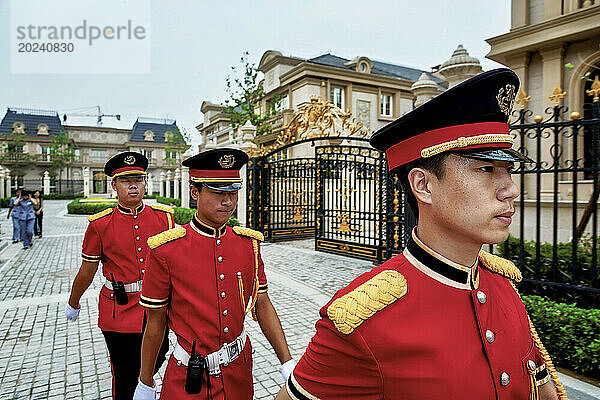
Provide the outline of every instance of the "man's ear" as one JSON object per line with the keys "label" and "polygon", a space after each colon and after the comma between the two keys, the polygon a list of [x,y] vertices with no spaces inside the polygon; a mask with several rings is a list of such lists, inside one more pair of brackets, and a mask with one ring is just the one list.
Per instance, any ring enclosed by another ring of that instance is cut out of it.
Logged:
{"label": "man's ear", "polygon": [[111,186],[114,191],[116,191],[116,183],[114,179],[112,179],[111,182]]}
{"label": "man's ear", "polygon": [[432,202],[430,188],[430,182],[433,178],[433,174],[429,171],[421,168],[413,168],[408,174],[408,181],[410,185],[412,191],[418,203],[431,204]]}
{"label": "man's ear", "polygon": [[194,185],[190,185],[190,194],[193,199],[197,201],[199,196],[199,192],[196,186]]}

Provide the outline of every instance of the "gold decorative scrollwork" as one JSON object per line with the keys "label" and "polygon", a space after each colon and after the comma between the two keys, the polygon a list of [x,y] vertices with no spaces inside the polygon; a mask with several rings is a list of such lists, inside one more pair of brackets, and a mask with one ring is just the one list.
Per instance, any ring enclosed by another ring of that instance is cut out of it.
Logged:
{"label": "gold decorative scrollwork", "polygon": [[306,139],[322,137],[329,137],[352,136],[364,138],[370,134],[369,130],[365,128],[362,122],[355,119],[349,111],[344,111],[328,101],[325,101],[317,97],[313,97],[308,104],[303,105],[279,135],[273,144],[269,146],[262,146],[250,150],[250,157],[262,156],[283,146],[298,141]]}

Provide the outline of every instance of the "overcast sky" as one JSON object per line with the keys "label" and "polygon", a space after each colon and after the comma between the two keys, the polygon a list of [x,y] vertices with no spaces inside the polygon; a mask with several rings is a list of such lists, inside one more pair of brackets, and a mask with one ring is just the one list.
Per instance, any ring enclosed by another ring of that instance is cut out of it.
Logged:
{"label": "overcast sky", "polygon": [[[485,39],[508,32],[510,25],[510,0],[483,1],[479,0],[383,1],[247,1],[154,0],[150,2],[151,28],[151,72],[136,74],[12,74],[10,63],[10,38],[15,34],[11,27],[11,4],[9,0],[0,0],[0,108],[3,116],[7,106],[57,110],[61,114],[67,111],[100,105],[105,114],[122,114],[122,120],[106,119],[103,126],[131,127],[137,116],[173,118],[194,137],[199,135],[194,127],[202,121],[200,106],[205,99],[218,104],[226,99],[225,80],[232,65],[238,65],[243,51],[249,51],[251,60],[257,64],[264,52],[272,49],[295,57],[309,58],[328,53],[350,59],[357,56],[429,70],[449,58],[458,44],[463,44],[472,56],[479,58],[485,70],[500,66],[484,57],[490,49]],[[38,12],[57,20],[68,13],[63,4],[48,0],[28,0]],[[76,120],[92,127],[96,122],[94,118]],[[121,0],[125,3],[136,3],[132,0]]]}

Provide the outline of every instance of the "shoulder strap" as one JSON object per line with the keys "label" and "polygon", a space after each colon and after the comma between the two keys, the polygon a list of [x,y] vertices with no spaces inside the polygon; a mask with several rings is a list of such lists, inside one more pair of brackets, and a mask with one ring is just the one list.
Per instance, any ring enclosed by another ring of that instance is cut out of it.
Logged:
{"label": "shoulder strap", "polygon": [[264,237],[262,233],[258,231],[243,227],[239,226],[234,226],[232,229],[234,233],[238,235],[253,238],[260,241],[264,241]]}
{"label": "shoulder strap", "polygon": [[114,209],[115,208],[108,208],[104,210],[89,216],[88,217],[88,221],[91,222],[99,219],[112,213]]}
{"label": "shoulder strap", "polygon": [[333,301],[327,309],[327,314],[338,330],[344,334],[349,334],[378,311],[383,309],[405,295],[407,292],[407,282],[403,275],[394,270],[386,270],[379,273],[350,292]]}
{"label": "shoulder strap", "polygon": [[147,242],[149,247],[152,249],[154,249],[166,243],[186,236],[186,232],[185,228],[181,227],[177,227],[163,232],[148,238]]}

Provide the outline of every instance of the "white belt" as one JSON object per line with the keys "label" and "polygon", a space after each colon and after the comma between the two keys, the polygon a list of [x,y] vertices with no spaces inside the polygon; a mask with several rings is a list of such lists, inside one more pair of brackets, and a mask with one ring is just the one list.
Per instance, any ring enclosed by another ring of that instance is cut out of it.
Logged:
{"label": "white belt", "polygon": [[[142,280],[126,284],[124,284],[125,292],[129,293],[136,292],[141,292],[142,288]],[[104,284],[105,287],[112,291],[113,289],[113,282],[107,279]]]}
{"label": "white belt", "polygon": [[[231,343],[225,343],[222,348],[212,353],[208,354],[205,358],[208,364],[209,371],[210,375],[217,376],[221,375],[220,365],[226,366],[230,363],[237,359],[242,352],[245,346],[247,335],[244,328],[239,336]],[[177,361],[177,365],[188,365],[190,354],[177,342],[174,350],[172,354]]]}

